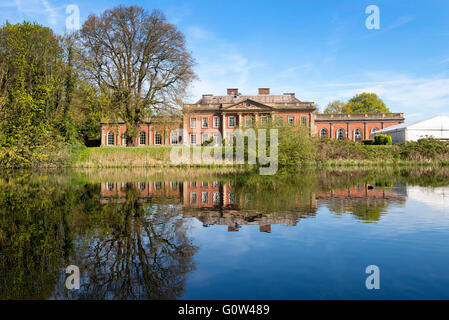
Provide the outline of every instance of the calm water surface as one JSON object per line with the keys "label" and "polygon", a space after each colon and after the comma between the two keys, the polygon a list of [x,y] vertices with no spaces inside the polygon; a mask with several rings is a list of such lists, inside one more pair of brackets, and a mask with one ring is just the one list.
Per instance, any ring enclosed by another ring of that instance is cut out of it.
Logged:
{"label": "calm water surface", "polygon": [[[325,171],[279,172],[276,176],[262,177],[255,174],[219,175],[204,170],[197,173],[171,170],[165,172],[145,171],[49,172],[5,172],[0,175],[0,299],[449,299],[449,169],[416,169],[393,171]],[[65,287],[67,265],[77,265],[81,272],[81,289],[68,291]],[[365,267],[376,264],[380,270],[380,290],[367,290]]]}

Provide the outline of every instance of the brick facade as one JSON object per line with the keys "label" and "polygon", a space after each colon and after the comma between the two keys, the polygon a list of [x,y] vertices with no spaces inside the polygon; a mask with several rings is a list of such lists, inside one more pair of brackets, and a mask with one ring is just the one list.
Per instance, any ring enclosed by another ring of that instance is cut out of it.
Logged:
{"label": "brick facade", "polygon": [[[228,140],[233,131],[238,128],[244,128],[253,124],[258,124],[269,119],[290,123],[296,127],[305,126],[309,128],[312,134],[331,138],[358,141],[369,139],[371,131],[381,129],[404,122],[403,113],[377,114],[318,114],[314,103],[301,101],[295,97],[295,93],[288,93],[281,95],[270,95],[270,88],[260,88],[258,96],[242,95],[241,95],[236,88],[227,90],[227,96],[204,95],[197,103],[184,105],[183,116],[173,117],[169,122],[147,121],[139,127],[139,135],[135,141],[135,145],[141,146],[185,144],[190,145],[200,145],[206,140],[213,138],[220,145],[223,139]],[[123,137],[127,126],[122,122],[113,122],[103,121],[101,125],[101,146],[125,146],[126,142]]]}

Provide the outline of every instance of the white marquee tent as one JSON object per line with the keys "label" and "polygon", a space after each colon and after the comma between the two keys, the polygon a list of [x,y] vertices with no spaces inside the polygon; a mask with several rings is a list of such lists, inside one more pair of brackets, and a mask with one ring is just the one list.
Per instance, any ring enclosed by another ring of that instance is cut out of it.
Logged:
{"label": "white marquee tent", "polygon": [[442,140],[449,140],[449,116],[440,115],[432,118],[412,123],[405,123],[388,127],[371,133],[370,138],[373,139],[375,135],[383,134],[391,136],[393,143],[399,143],[407,141],[416,141],[422,138],[431,137]]}

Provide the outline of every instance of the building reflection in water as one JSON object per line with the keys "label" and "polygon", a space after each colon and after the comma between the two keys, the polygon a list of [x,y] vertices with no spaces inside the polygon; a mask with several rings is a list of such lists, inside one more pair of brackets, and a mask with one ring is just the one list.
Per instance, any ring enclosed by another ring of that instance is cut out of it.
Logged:
{"label": "building reflection in water", "polygon": [[100,200],[102,204],[113,202],[124,203],[126,199],[126,192],[131,187],[138,191],[138,203],[155,202],[162,202],[166,204],[176,204],[182,206],[184,217],[193,217],[197,219],[206,227],[213,225],[227,226],[228,232],[236,232],[244,225],[258,225],[260,232],[271,233],[271,225],[295,226],[300,219],[315,216],[319,205],[326,205],[331,212],[338,214],[349,213],[364,221],[379,221],[381,216],[386,213],[388,206],[392,204],[404,206],[406,194],[404,189],[399,187],[372,187],[366,184],[344,188],[316,192],[310,191],[305,195],[301,192],[288,194],[289,204],[277,212],[264,210],[263,201],[254,201],[255,195],[248,192],[237,192],[230,181],[163,181],[150,181],[148,182],[120,183],[105,182],[101,184],[101,195]]}

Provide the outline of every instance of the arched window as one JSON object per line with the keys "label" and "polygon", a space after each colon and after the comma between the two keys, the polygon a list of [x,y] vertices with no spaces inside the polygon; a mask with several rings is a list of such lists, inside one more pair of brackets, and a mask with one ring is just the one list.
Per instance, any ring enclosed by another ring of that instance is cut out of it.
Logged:
{"label": "arched window", "polygon": [[338,140],[344,140],[345,138],[345,130],[341,128],[337,130],[336,136]]}
{"label": "arched window", "polygon": [[358,128],[356,129],[355,129],[353,133],[353,137],[354,141],[361,141],[362,139],[362,133],[360,129]]}
{"label": "arched window", "polygon": [[156,132],[155,131],[154,138],[154,144],[157,145],[161,145],[162,143],[162,137],[160,133]]}
{"label": "arched window", "polygon": [[320,130],[320,137],[328,137],[328,130],[324,128]]}
{"label": "arched window", "polygon": [[111,130],[109,133],[108,131],[107,138],[107,145],[114,145],[115,143],[114,134]]}
{"label": "arched window", "polygon": [[146,132],[142,131],[140,133],[139,140],[139,144],[142,145],[146,145]]}

